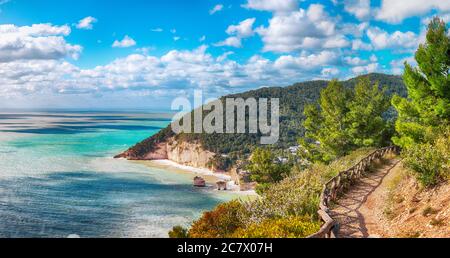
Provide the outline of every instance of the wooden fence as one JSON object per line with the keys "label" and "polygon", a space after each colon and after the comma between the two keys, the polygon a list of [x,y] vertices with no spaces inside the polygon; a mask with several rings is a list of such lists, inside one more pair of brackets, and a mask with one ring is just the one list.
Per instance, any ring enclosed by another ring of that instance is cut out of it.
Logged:
{"label": "wooden fence", "polygon": [[395,145],[390,147],[386,147],[375,151],[363,159],[357,164],[351,168],[340,173],[325,184],[321,194],[318,214],[324,223],[320,230],[307,238],[336,238],[339,231],[339,224],[330,216],[329,209],[330,204],[336,201],[339,196],[350,188],[357,180],[361,178],[363,174],[369,167],[373,161],[378,160],[387,154],[397,152],[400,150]]}

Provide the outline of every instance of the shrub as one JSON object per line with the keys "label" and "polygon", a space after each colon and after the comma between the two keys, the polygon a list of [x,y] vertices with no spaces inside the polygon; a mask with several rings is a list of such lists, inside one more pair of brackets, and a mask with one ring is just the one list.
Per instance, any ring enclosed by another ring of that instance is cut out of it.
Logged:
{"label": "shrub", "polygon": [[176,226],[168,233],[170,238],[188,238],[188,230],[185,228],[181,226]]}
{"label": "shrub", "polygon": [[217,206],[214,210],[204,213],[202,217],[198,220],[194,222],[189,232],[189,237],[196,238],[225,238],[231,236],[238,228],[243,226],[240,217],[243,206],[239,201],[235,200],[230,202],[221,204]]}
{"label": "shrub", "polygon": [[251,173],[251,178],[255,181],[262,184],[267,183],[265,184],[275,183],[280,181],[287,176],[288,176],[291,170],[291,165],[282,163],[276,161],[275,153],[269,149],[257,148],[252,154],[250,161],[250,164],[246,167]]}
{"label": "shrub", "polygon": [[246,228],[242,228],[236,231],[233,236],[239,238],[303,238],[312,234],[316,232],[320,229],[320,223],[312,221],[310,217],[290,216],[284,218],[274,219],[270,219],[266,220],[261,223],[257,224],[253,224]]}
{"label": "shrub", "polygon": [[411,147],[404,152],[405,158],[405,162],[406,166],[412,169],[416,172],[418,179],[422,185],[426,186],[430,186],[435,185],[438,181],[438,177],[440,168],[444,158],[440,155],[439,151],[434,148],[431,144],[419,144]]}
{"label": "shrub", "polygon": [[403,152],[404,160],[405,165],[415,171],[417,178],[422,185],[426,187],[433,186],[443,179],[448,179],[450,174],[450,134],[448,128],[446,133],[441,134],[437,134],[438,136],[434,137],[435,139],[423,144],[412,145]]}
{"label": "shrub", "polygon": [[266,192],[269,188],[270,190],[270,188],[272,184],[268,183],[258,183],[255,188],[255,192],[260,195],[263,195],[265,191]]}

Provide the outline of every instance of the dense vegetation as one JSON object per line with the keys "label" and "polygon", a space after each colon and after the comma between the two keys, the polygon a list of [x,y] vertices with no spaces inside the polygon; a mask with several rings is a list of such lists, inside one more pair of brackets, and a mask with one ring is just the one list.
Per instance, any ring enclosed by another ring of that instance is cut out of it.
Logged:
{"label": "dense vegetation", "polygon": [[251,177],[252,181],[259,183],[258,184],[256,189],[257,193],[263,193],[271,184],[279,182],[290,174],[292,166],[290,163],[286,162],[276,161],[276,157],[274,152],[269,149],[258,148],[252,153],[249,164],[246,166],[246,170],[251,171]]}
{"label": "dense vegetation", "polygon": [[431,186],[446,178],[450,175],[450,161],[449,157],[450,147],[449,133],[450,129],[450,39],[445,22],[436,17],[430,23],[426,37],[426,43],[421,44],[415,55],[418,66],[414,68],[410,64],[405,64],[404,81],[406,85],[408,94],[407,98],[396,96],[392,102],[399,114],[396,124],[396,129],[398,136],[393,138],[393,142],[404,149],[405,164],[415,171],[420,182],[425,186]]}
{"label": "dense vegetation", "polygon": [[346,89],[343,84],[336,80],[331,81],[327,87],[321,91],[320,98],[317,104],[310,104],[305,107],[304,113],[306,118],[304,122],[304,127],[306,131],[305,137],[299,140],[303,150],[301,153],[305,158],[311,161],[321,161],[328,162],[345,155],[351,151],[363,147],[379,147],[388,144],[392,133],[389,123],[383,116],[389,108],[389,96],[385,94],[385,89],[380,89],[379,84],[374,82],[373,86],[368,78],[360,78],[357,83],[354,89]]}

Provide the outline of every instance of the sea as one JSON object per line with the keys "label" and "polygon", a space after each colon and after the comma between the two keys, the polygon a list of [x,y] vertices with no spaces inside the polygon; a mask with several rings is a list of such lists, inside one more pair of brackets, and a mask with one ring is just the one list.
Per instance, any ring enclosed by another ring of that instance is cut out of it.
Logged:
{"label": "sea", "polygon": [[170,123],[172,115],[163,113],[123,112],[87,112],[47,111],[45,112],[16,112],[0,113],[0,238],[63,238],[70,237],[93,238],[161,238],[168,237],[168,231],[175,225],[188,226],[204,212],[223,202],[236,198],[236,194],[216,191],[211,189],[197,189],[192,186],[193,173],[184,173],[167,168],[154,167],[146,163],[113,158],[113,156],[125,150],[136,143],[156,133]]}

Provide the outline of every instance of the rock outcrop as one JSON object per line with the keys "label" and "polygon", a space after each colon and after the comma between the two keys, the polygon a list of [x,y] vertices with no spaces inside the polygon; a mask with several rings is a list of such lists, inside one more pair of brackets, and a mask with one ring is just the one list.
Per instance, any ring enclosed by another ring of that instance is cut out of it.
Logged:
{"label": "rock outcrop", "polygon": [[153,151],[150,152],[141,157],[137,156],[133,153],[131,149],[115,157],[118,158],[125,158],[131,160],[158,160],[167,159],[182,165],[195,167],[198,168],[203,168],[210,169],[209,164],[210,159],[214,157],[215,153],[205,150],[200,144],[196,143],[189,142],[183,141],[178,142],[172,137],[165,141],[159,143],[154,146]]}

